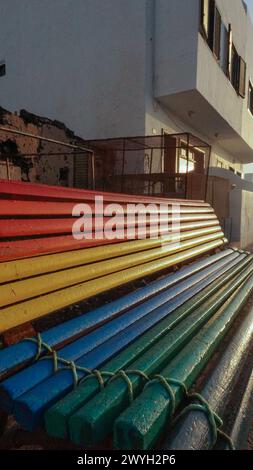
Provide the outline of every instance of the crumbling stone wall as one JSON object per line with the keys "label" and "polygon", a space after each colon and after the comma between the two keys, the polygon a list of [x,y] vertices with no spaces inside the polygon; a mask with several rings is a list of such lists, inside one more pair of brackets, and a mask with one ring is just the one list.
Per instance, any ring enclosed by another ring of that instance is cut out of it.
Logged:
{"label": "crumbling stone wall", "polygon": [[[87,187],[89,183],[89,165],[87,165],[87,155],[74,155],[72,150],[63,146],[47,142],[43,142],[29,137],[0,131],[0,178],[33,182],[55,185]],[[21,109],[19,114],[14,114],[0,107],[0,126],[4,126],[9,128],[69,143],[78,143],[83,146],[83,141],[78,137],[62,123],[38,116]],[[87,169],[86,174],[82,174],[83,181],[76,183],[75,167],[75,163],[78,159],[80,167],[80,158]],[[53,153],[57,155],[48,155]]]}

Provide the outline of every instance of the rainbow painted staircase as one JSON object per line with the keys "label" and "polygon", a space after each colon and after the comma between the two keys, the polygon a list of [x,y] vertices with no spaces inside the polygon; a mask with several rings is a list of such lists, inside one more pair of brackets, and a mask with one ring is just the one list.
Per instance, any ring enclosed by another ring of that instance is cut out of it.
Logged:
{"label": "rainbow painted staircase", "polygon": [[[0,332],[4,346],[0,351],[0,408],[3,412],[3,421],[11,413],[23,428],[32,431],[39,426],[51,436],[72,441],[74,445],[93,448],[99,445],[121,449],[186,448],[212,448],[220,443],[229,449],[240,440],[242,435],[239,409],[232,440],[225,434],[222,419],[246,360],[253,338],[253,311],[242,311],[253,290],[253,254],[229,248],[213,209],[203,201],[177,200],[80,190],[17,182],[0,181]],[[117,239],[105,239],[109,217],[98,211],[94,217],[96,196],[103,196],[104,204],[118,204],[121,208],[120,227],[124,235]],[[73,238],[73,206],[87,203],[92,210],[85,238]],[[136,237],[137,219],[127,223],[125,215],[129,204],[149,205],[151,215],[138,226],[142,239]],[[218,354],[218,364],[206,373],[207,364]],[[129,241],[126,231],[131,225],[135,235]],[[192,393],[193,385],[201,394]],[[78,314],[73,315],[73,306],[77,307]],[[199,386],[198,380],[202,373],[204,378]],[[224,379],[228,387],[224,393]],[[236,357],[231,364],[231,353]],[[172,232],[176,225],[179,233]],[[144,238],[146,228],[149,236]]]}

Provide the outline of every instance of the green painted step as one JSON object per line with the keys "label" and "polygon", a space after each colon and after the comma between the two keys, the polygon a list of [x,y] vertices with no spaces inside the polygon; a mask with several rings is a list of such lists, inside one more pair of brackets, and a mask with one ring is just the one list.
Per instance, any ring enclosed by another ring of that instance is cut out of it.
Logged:
{"label": "green painted step", "polygon": [[[182,348],[198,331],[223,304],[253,271],[253,264],[251,263],[243,272],[220,290],[215,293],[213,297],[196,310],[187,318],[178,325],[177,328],[171,331],[160,341],[139,358],[131,364],[131,369],[137,369],[149,375],[155,374],[168,364]],[[76,443],[88,446],[94,445],[103,440],[106,436],[112,432],[114,421],[119,415],[129,404],[128,390],[125,382],[120,377],[111,383],[96,396],[89,401],[69,418],[69,428],[71,440]],[[134,374],[131,378],[133,387],[134,397],[142,390],[143,380]]]}
{"label": "green painted step", "polygon": [[[167,378],[172,378],[184,383],[188,389],[191,387],[201,371],[227,332],[235,318],[253,290],[253,277],[252,275],[225,303],[190,343],[174,358],[166,368],[162,370],[161,375]],[[149,385],[142,393],[120,417],[116,421],[114,429],[114,443],[116,448],[125,449],[149,449],[153,448],[162,434],[168,427],[171,417],[172,401],[168,393],[161,383],[156,381]],[[184,395],[181,387],[177,385],[172,385],[173,390],[176,402],[177,407],[183,399]]]}
{"label": "green painted step", "polygon": [[[155,326],[126,348],[115,357],[104,365],[103,370],[109,371],[114,373],[129,366],[135,360],[146,351],[155,345],[164,336],[184,319],[195,309],[196,309],[227,282],[235,277],[242,269],[246,267],[253,258],[249,255],[246,259],[223,275],[200,293],[196,295]],[[48,410],[45,414],[45,426],[48,434],[55,437],[62,438],[67,438],[69,434],[68,426],[70,417],[88,401],[98,393],[100,389],[96,378],[90,377],[81,384],[74,390]]]}

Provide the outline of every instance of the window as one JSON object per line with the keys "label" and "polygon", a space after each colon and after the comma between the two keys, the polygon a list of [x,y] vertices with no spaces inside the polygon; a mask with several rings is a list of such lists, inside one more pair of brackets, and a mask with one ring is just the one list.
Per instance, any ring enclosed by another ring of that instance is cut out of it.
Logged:
{"label": "window", "polygon": [[209,16],[208,35],[208,44],[211,50],[213,51],[214,49],[214,38],[215,28],[214,30],[215,24],[215,1],[213,0],[209,0]]}
{"label": "window", "polygon": [[215,4],[214,0],[202,0],[201,3],[201,30],[211,49],[213,50],[214,32],[214,24],[215,8]]}
{"label": "window", "polygon": [[228,74],[228,60],[229,42],[229,35],[228,30],[224,24],[225,23],[221,23],[220,45],[220,65],[223,71],[227,76]]}
{"label": "window", "polygon": [[231,24],[229,24],[228,31],[228,76],[231,81],[232,67],[232,56],[233,44],[232,31]]}
{"label": "window", "polygon": [[240,58],[234,45],[235,44],[232,44],[232,48],[231,65],[231,82],[236,91],[238,91],[239,82],[240,62]]}
{"label": "window", "polygon": [[202,0],[201,3],[201,23],[202,31],[204,34],[206,38],[208,38],[209,26],[209,0]]}
{"label": "window", "polygon": [[240,96],[244,98],[245,98],[246,92],[246,64],[244,60],[240,57],[239,76],[239,86],[238,91]]}
{"label": "window", "polygon": [[188,162],[187,159],[187,151],[185,148],[181,148],[178,162],[178,172],[183,174],[194,171],[195,167],[195,157],[193,152],[189,151],[188,154]]}
{"label": "window", "polygon": [[253,116],[253,86],[251,82],[249,82],[249,86],[248,101],[248,108],[251,112]]}
{"label": "window", "polygon": [[231,82],[234,88],[240,96],[244,98],[246,90],[245,91],[246,83],[246,64],[244,60],[239,56],[235,47],[233,43],[232,45],[231,63],[230,72],[230,76]]}
{"label": "window", "polygon": [[231,23],[226,27],[222,20],[221,15],[216,5],[215,0],[201,0],[201,32],[203,36],[213,53],[219,63],[221,68],[228,78],[236,91],[242,98],[245,98],[246,90],[246,63],[238,53],[235,45],[233,41],[233,37]]}
{"label": "window", "polygon": [[5,75],[6,75],[6,66],[4,62],[0,63],[0,77],[1,77]]}
{"label": "window", "polygon": [[220,59],[220,55],[221,37],[221,16],[217,8],[215,7],[214,27],[214,34],[213,47],[213,51],[218,61]]}
{"label": "window", "polygon": [[228,76],[234,88],[241,97],[245,98],[246,88],[246,64],[244,60],[239,55],[233,42],[232,30],[231,25],[229,25],[228,36]]}

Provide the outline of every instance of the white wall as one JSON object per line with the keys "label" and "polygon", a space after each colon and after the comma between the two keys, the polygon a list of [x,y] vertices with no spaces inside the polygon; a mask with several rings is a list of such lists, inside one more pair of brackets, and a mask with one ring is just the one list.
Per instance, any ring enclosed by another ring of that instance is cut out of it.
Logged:
{"label": "white wall", "polygon": [[13,111],[23,108],[35,113],[63,121],[66,125],[85,138],[99,138],[115,136],[143,134],[145,130],[144,126],[145,36],[145,0],[0,0],[0,60],[6,60],[6,76],[0,78],[0,105]]}
{"label": "white wall", "polygon": [[[239,97],[228,79],[213,56],[212,52],[207,44],[199,33],[198,52],[198,63],[197,88],[201,94],[226,121],[225,123],[220,122],[216,129],[219,133],[222,139],[226,137],[233,137],[232,129],[236,130],[236,132],[241,133],[243,101],[242,97]],[[226,124],[227,123],[232,127],[231,132]],[[206,118],[208,121],[208,114]]]}
{"label": "white wall", "polygon": [[242,248],[253,247],[253,183],[245,180],[234,174],[231,171],[219,168],[210,168],[209,173],[211,176],[215,176],[229,180],[231,184],[231,189],[229,193],[229,210],[231,221],[231,239],[230,241],[235,243]]}
{"label": "white wall", "polygon": [[251,248],[252,250],[253,244],[253,192],[243,191],[242,194],[242,200],[241,223],[241,247],[244,248]]}
{"label": "white wall", "polygon": [[197,60],[197,43],[198,39],[197,34],[199,23],[199,0],[156,0],[156,11],[155,26],[156,30],[155,71],[155,92],[156,96],[162,96],[179,92],[195,88],[196,84]]}
{"label": "white wall", "polygon": [[[246,100],[239,98],[213,58],[211,52],[199,34],[199,0],[0,0],[0,60],[6,59],[7,75],[0,78],[0,105],[13,111],[25,108],[32,112],[62,121],[76,133],[87,139],[150,134],[155,130],[159,134],[162,128],[168,132],[192,132],[215,147],[215,152],[232,162],[240,161],[240,154],[235,150],[235,157],[224,146],[221,137],[215,138],[215,132],[230,124],[239,130],[242,111],[241,101],[246,107]],[[246,33],[245,12],[239,0],[218,0],[224,22],[232,21],[235,41],[240,53],[244,54]],[[245,108],[245,124],[244,135],[250,142],[253,138],[253,119]],[[247,26],[251,32],[248,41],[247,62],[252,63],[252,26],[248,21]],[[164,101],[154,99],[168,93],[171,98],[170,104],[175,103],[169,108]],[[195,115],[189,116],[192,106],[196,108]],[[226,119],[218,120],[223,113]],[[207,109],[207,100],[212,104]],[[237,147],[232,140],[232,149]]]}

